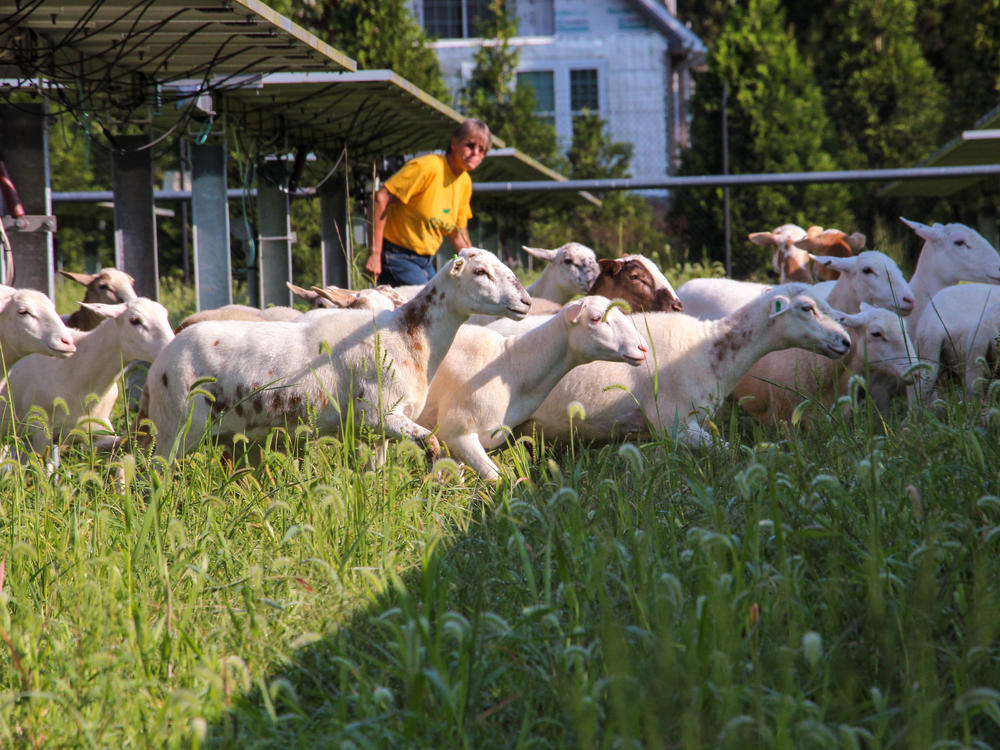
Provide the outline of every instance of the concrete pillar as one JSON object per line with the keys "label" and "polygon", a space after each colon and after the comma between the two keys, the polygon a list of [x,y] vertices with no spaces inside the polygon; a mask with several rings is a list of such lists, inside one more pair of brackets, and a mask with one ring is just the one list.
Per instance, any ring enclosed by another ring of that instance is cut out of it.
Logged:
{"label": "concrete pillar", "polygon": [[[0,106],[0,138],[5,164],[28,216],[52,216],[45,103],[23,103],[16,106]],[[21,288],[34,288],[54,298],[54,251],[51,231],[33,226],[34,231],[22,231],[14,227],[8,227],[7,234],[13,248],[15,273],[14,284]],[[9,216],[12,208],[8,207],[0,213]]]}
{"label": "concrete pillar", "polygon": [[290,224],[288,195],[278,187],[284,187],[288,180],[283,164],[276,162],[262,164],[259,169],[258,193],[259,239],[258,237],[260,306],[264,308],[271,304],[286,306],[291,305],[291,293],[285,282],[292,280],[291,253],[292,237]]}
{"label": "concrete pillar", "polygon": [[223,145],[191,145],[190,151],[192,166],[192,205],[193,245],[197,310],[217,308],[232,303],[232,276],[230,246],[230,234],[226,176],[226,153]]}
{"label": "concrete pillar", "polygon": [[137,294],[159,300],[158,267],[154,200],[152,148],[141,148],[149,143],[148,136],[118,136],[112,158],[112,172],[114,197],[115,245],[115,265],[133,276]]}
{"label": "concrete pillar", "polygon": [[353,255],[352,227],[348,219],[348,193],[346,183],[333,177],[321,186],[319,193],[321,216],[322,284],[347,288],[352,288],[351,268],[349,260]]}

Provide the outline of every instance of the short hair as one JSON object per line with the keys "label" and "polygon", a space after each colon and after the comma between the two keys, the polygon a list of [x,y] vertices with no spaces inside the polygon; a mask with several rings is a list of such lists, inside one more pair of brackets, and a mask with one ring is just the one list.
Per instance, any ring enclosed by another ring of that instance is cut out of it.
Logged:
{"label": "short hair", "polygon": [[451,149],[452,143],[463,140],[471,136],[475,136],[479,138],[483,139],[487,151],[489,150],[492,138],[490,130],[486,123],[481,120],[474,118],[467,118],[455,128],[450,138],[446,153],[451,153]]}

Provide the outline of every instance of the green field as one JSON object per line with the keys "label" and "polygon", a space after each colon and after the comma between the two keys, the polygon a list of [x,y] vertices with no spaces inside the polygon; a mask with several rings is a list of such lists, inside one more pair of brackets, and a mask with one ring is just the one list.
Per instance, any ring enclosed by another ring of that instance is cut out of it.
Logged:
{"label": "green field", "polygon": [[494,488],[445,460],[431,468],[416,444],[395,444],[384,467],[371,469],[371,439],[362,426],[338,438],[307,439],[293,457],[278,432],[255,468],[227,469],[211,444],[169,468],[138,455],[109,462],[80,449],[67,450],[55,476],[40,458],[2,464],[0,514],[0,745],[7,747],[226,747],[933,748],[1000,747],[1000,391],[985,405],[963,406],[954,395],[930,408],[881,420],[857,400],[850,418],[821,418],[808,430],[758,427],[730,412],[717,418],[718,448],[694,452],[663,437],[646,443],[552,446],[525,440],[499,455],[508,477]]}

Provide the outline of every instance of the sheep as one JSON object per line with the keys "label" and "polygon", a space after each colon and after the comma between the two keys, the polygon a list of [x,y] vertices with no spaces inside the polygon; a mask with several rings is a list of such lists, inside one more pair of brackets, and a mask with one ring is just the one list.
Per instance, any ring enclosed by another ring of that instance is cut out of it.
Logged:
{"label": "sheep", "polygon": [[[84,303],[89,311],[104,319],[95,329],[76,335],[76,352],[63,360],[36,354],[29,355],[10,368],[7,379],[0,388],[0,397],[7,402],[0,418],[0,430],[9,435],[16,423],[25,420],[32,407],[40,407],[47,417],[45,427],[30,420],[27,435],[32,448],[38,452],[52,442],[61,443],[74,427],[80,426],[88,433],[95,431],[114,433],[109,417],[118,395],[118,379],[127,363],[136,360],[152,361],[173,337],[166,308],[153,300],[139,297],[129,302],[115,305]],[[57,398],[65,402],[65,408],[55,408]]]}
{"label": "sheep", "polygon": [[578,294],[588,294],[600,271],[596,255],[592,249],[576,242],[569,242],[556,249],[545,249],[522,246],[523,251],[534,257],[548,262],[541,274],[526,290],[533,300],[533,309],[538,300],[549,300],[562,306]]}
{"label": "sheep", "polygon": [[[158,433],[155,454],[161,457],[182,456],[196,444],[211,422],[212,435],[230,436],[238,432],[255,441],[273,428],[304,421],[314,413],[316,429],[322,434],[338,433],[342,416],[353,410],[390,437],[409,438],[422,442],[433,460],[439,455],[439,443],[430,431],[413,422],[423,408],[429,384],[462,323],[474,312],[521,318],[528,314],[530,299],[512,271],[487,250],[467,247],[446,265],[413,300],[392,311],[345,310],[323,314],[306,323],[209,321],[182,331],[152,365],[139,409],[150,417]],[[193,391],[197,381],[208,377],[216,380]],[[190,414],[190,429],[181,433]]]}
{"label": "sheep", "polygon": [[998,336],[1000,336],[1000,297],[994,302],[990,303],[981,313],[979,323],[969,332],[965,346],[965,361],[964,386],[967,397],[971,398],[981,395],[992,374],[996,372],[998,361]]}
{"label": "sheep", "polygon": [[[86,287],[83,303],[117,304],[131,301],[137,298],[133,277],[115,267],[105,267],[95,274],[78,273],[60,270],[61,275]],[[103,319],[87,307],[82,306],[71,314],[62,317],[67,326],[83,331],[94,330]]]}
{"label": "sheep", "polygon": [[[810,276],[809,282],[834,281],[840,276],[839,271],[827,266],[817,267],[809,262],[813,255],[848,257],[864,249],[867,241],[864,234],[857,232],[848,235],[837,229],[823,229],[817,226],[812,226],[807,231],[806,236],[792,243],[797,260],[801,253],[805,253],[805,258],[808,265],[807,272]],[[797,278],[786,278],[782,276],[782,282],[793,280],[804,280]]]}
{"label": "sheep", "polygon": [[880,251],[868,250],[849,257],[809,255],[820,267],[833,268],[841,274],[837,280],[817,283],[814,287],[818,293],[826,295],[826,300],[834,309],[847,313],[857,313],[862,302],[878,307],[895,310],[902,316],[912,315],[915,305],[915,295],[895,261]]}
{"label": "sheep", "polygon": [[[643,255],[626,255],[617,259],[601,259],[599,263],[600,273],[588,293],[593,295],[622,300],[628,304],[633,312],[652,311],[683,311],[683,306],[672,286],[657,265]],[[539,316],[533,315],[524,321],[495,320],[489,321],[475,316],[468,321],[473,324],[484,325],[503,335],[516,335],[536,327],[543,321],[533,319]],[[533,304],[532,313],[539,309],[538,305]],[[554,314],[558,310],[550,310],[548,314]]]}
{"label": "sheep", "polygon": [[[889,309],[896,309],[903,315],[910,314],[915,303],[913,293],[895,262],[882,252],[871,250],[847,257],[829,256],[809,256],[819,267],[834,268],[840,275],[836,281],[826,281],[814,285],[814,290],[825,297],[832,308],[849,313],[859,312],[861,302]],[[721,278],[702,278],[690,280],[680,287],[678,294],[687,313],[703,320],[713,320],[721,318],[763,294],[772,287],[764,284]]]}
{"label": "sheep", "polygon": [[33,353],[60,358],[70,357],[76,350],[73,334],[61,320],[51,299],[41,292],[30,289],[18,289],[0,285],[0,367],[5,374],[19,359]]}
{"label": "sheep", "polygon": [[988,339],[990,323],[989,308],[1000,302],[1000,286],[978,283],[947,286],[935,294],[915,327],[915,343],[920,359],[926,366],[916,375],[915,394],[925,400],[931,397],[943,367],[963,375],[969,365],[986,351],[985,339],[975,345],[972,356],[968,354],[967,346],[970,340],[975,340],[981,329],[985,329]]}
{"label": "sheep", "polygon": [[915,360],[915,350],[904,325],[895,312],[861,303],[860,313],[840,316],[840,322],[850,330],[852,343],[849,355],[835,360],[808,350],[797,348],[778,351],[767,354],[754,364],[732,391],[730,398],[758,420],[771,422],[790,421],[798,404],[807,399],[817,401],[829,409],[839,397],[847,394],[849,379],[856,374],[868,376],[879,372],[907,382],[909,369]]}
{"label": "sheep", "polygon": [[198,311],[186,317],[177,326],[174,332],[178,333],[196,324],[208,321],[234,321],[257,322],[277,321],[286,322],[296,319],[302,314],[300,310],[285,306],[275,306],[263,309],[240,304],[229,304],[221,307]]}
{"label": "sheep", "polygon": [[[843,356],[850,348],[850,338],[827,303],[806,284],[780,284],[719,321],[700,321],[684,313],[633,315],[637,328],[648,335],[653,355],[644,367],[632,368],[622,364],[601,362],[582,365],[568,372],[519,431],[530,434],[535,429],[547,438],[566,439],[573,428],[583,440],[607,440],[616,435],[630,433],[645,435],[664,430],[676,431],[675,438],[690,446],[711,445],[712,438],[702,425],[753,364],[768,352],[789,347],[814,347],[831,357]],[[573,401],[581,404],[584,417],[572,418]]]}
{"label": "sheep", "polygon": [[793,224],[784,224],[769,232],[756,232],[748,235],[748,239],[753,243],[759,246],[775,245],[775,249],[772,258],[772,267],[779,276],[781,283],[794,282],[812,283],[811,275],[808,270],[808,259],[795,251],[794,243],[806,236],[806,231],[800,226]]}
{"label": "sheep", "polygon": [[725,278],[706,278],[692,278],[677,288],[677,294],[682,304],[685,313],[700,320],[716,320],[722,318],[773,288],[771,285],[747,281],[742,281]]}
{"label": "sheep", "polygon": [[594,360],[623,361],[635,367],[645,360],[648,346],[631,320],[606,297],[588,296],[565,305],[559,313],[531,331],[512,337],[505,337],[492,331],[463,326],[430,385],[425,406],[416,422],[435,432],[453,455],[470,465],[480,476],[491,481],[499,479],[499,468],[485,452],[503,444],[506,438],[505,429],[516,427],[537,408],[564,374],[577,365]]}
{"label": "sheep", "polygon": [[380,285],[373,289],[364,289],[355,291],[335,286],[318,287],[314,286],[308,290],[286,281],[289,289],[297,296],[307,301],[311,309],[353,308],[358,309],[392,309],[401,305],[408,301],[392,287],[387,285]]}
{"label": "sheep", "polygon": [[[910,325],[918,325],[930,300],[943,288],[966,281],[1000,285],[1000,255],[984,237],[966,225],[957,223],[927,225],[900,217],[902,221],[924,240],[910,284],[915,298],[915,307],[910,317]],[[915,332],[911,330],[911,335],[917,338]]]}

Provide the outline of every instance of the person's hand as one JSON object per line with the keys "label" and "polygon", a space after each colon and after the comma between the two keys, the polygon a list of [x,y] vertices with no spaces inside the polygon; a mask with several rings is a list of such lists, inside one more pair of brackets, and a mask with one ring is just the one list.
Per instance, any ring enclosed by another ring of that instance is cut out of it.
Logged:
{"label": "person's hand", "polygon": [[377,283],[378,277],[381,273],[382,269],[381,256],[370,253],[365,263],[364,268],[368,273],[372,275],[374,283]]}

